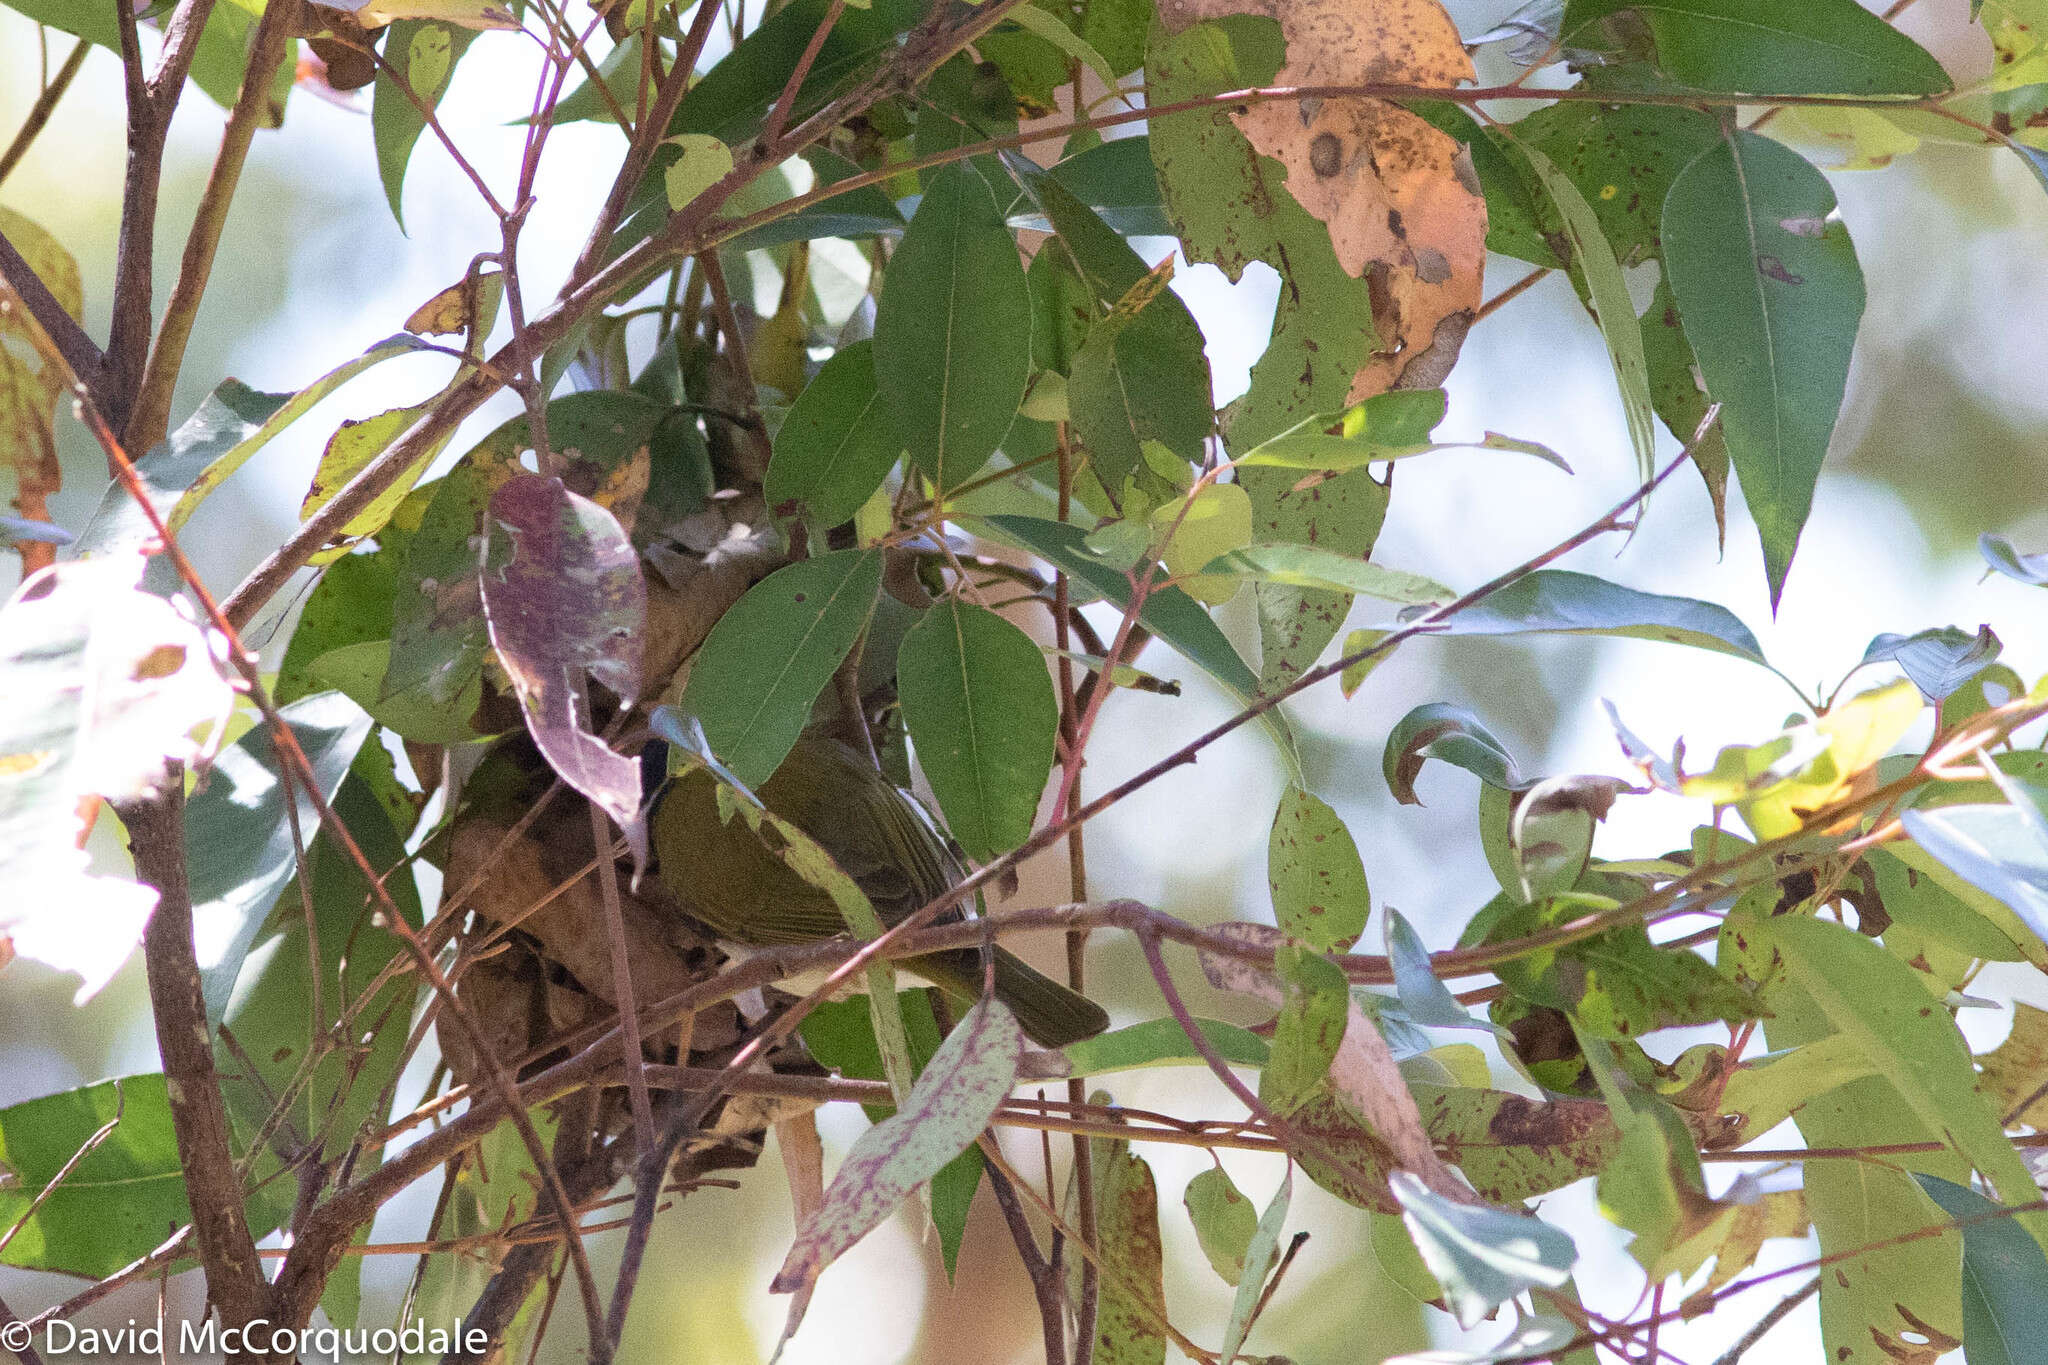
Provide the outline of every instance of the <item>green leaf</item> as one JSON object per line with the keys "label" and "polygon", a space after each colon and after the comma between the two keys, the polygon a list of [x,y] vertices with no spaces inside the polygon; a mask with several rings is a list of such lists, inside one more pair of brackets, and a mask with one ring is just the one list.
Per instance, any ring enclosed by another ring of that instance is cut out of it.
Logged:
{"label": "green leaf", "polygon": [[880,553],[845,549],[784,567],[757,584],[722,616],[700,648],[679,706],[699,719],[713,751],[747,785],[756,786],[771,776],[809,721],[812,705],[865,627],[880,589],[882,567]]}
{"label": "green leaf", "polygon": [[[1678,177],[1664,201],[1665,268],[1710,397],[1722,404],[1721,423],[1743,495],[1759,528],[1774,609],[1806,518],[1844,393],[1850,357],[1865,301],[1864,281],[1845,225],[1831,219],[1837,203],[1826,179],[1806,161],[1773,140],[1739,131],[1695,159]],[[1867,13],[1843,0],[1845,7],[1866,18]]]}
{"label": "green leaf", "polygon": [[1275,1022],[1271,1057],[1261,1073],[1259,1090],[1261,1102],[1283,1118],[1292,1114],[1322,1089],[1346,1032],[1351,1003],[1348,982],[1336,964],[1294,942],[1285,942],[1275,950],[1275,970],[1281,989],[1279,1014]]}
{"label": "green leaf", "polygon": [[1322,952],[1347,950],[1364,930],[1371,904],[1366,874],[1353,837],[1338,814],[1327,803],[1299,786],[1290,785],[1281,797],[1269,835],[1267,873],[1277,924],[1283,931]]}
{"label": "green leaf", "polygon": [[881,484],[903,451],[893,422],[887,417],[876,385],[871,342],[863,340],[839,349],[800,393],[775,436],[773,454],[764,478],[764,495],[772,507],[800,500],[813,517],[828,527],[849,520]]}
{"label": "green leaf", "polygon": [[1568,1280],[1578,1253],[1568,1234],[1531,1216],[1487,1207],[1456,1203],[1430,1190],[1411,1172],[1396,1170],[1388,1180],[1422,1261],[1444,1290],[1446,1300],[1459,1325],[1469,1330],[1505,1301],[1532,1287],[1558,1288]]}
{"label": "green leaf", "polygon": [[[338,1161],[368,1120],[381,1120],[380,1095],[402,1067],[417,979],[402,976],[366,1000],[363,992],[402,949],[395,934],[363,930],[366,908],[380,904],[332,830],[324,830],[309,842],[305,885],[311,896],[317,936],[310,945],[298,887],[286,886],[269,918],[270,928],[250,949],[245,969],[223,1011],[223,1023],[232,1030],[239,1050],[222,1050],[222,1089],[231,1114],[249,1132],[259,1131],[281,1096],[290,1096],[287,1116],[296,1133],[315,1144],[312,1156]],[[334,793],[334,813],[375,870],[389,873],[382,885],[410,926],[418,928],[422,914],[417,886],[406,867],[406,833],[394,825],[363,777],[352,774]],[[334,1016],[344,1005],[359,1009],[349,1035],[362,1041],[360,1047],[332,1047]],[[317,993],[309,976],[316,944],[321,985]],[[315,1022],[311,1007],[319,998],[329,1015]]]}
{"label": "green leaf", "polygon": [[951,832],[971,860],[985,862],[1020,845],[1029,835],[1052,765],[1059,706],[1039,647],[1020,628],[987,609],[952,599],[929,608],[905,636],[898,651],[897,672],[903,714],[919,763],[930,782]]}
{"label": "green leaf", "polygon": [[[285,786],[278,775],[283,764],[274,747],[270,727],[261,724],[217,758],[206,783],[186,802],[185,825],[195,944],[209,1019],[220,1020],[251,946],[295,867],[292,832],[285,808]],[[343,695],[327,691],[279,708],[325,799],[332,800],[370,732],[371,718]],[[310,795],[294,783],[300,838],[310,841],[321,824]]]}
{"label": "green leaf", "polygon": [[403,88],[393,78],[393,72],[380,64],[372,95],[371,122],[380,176],[393,217],[403,229],[402,190],[408,164],[427,123],[420,106],[434,111],[446,91],[454,69],[477,34],[470,29],[430,19],[403,19],[389,26],[382,49],[392,69],[407,82]]}
{"label": "green leaf", "polygon": [[[1500,965],[1499,976],[1517,998],[1565,1013],[1587,1033],[1609,1040],[1632,1039],[1666,1027],[1740,1021],[1757,1016],[1757,1006],[1751,995],[1693,951],[1656,945],[1640,923],[1612,927],[1593,937],[1529,954]],[[1595,871],[1580,879],[1577,891],[1523,906],[1504,894],[1484,908],[1467,929],[1463,942],[1507,942],[1575,920],[1592,908],[1609,909],[1639,893],[1635,882]]]}
{"label": "green leaf", "polygon": [[1762,650],[1748,628],[1724,607],[1695,599],[1644,592],[1589,575],[1565,570],[1538,570],[1450,616],[1433,634],[1484,636],[1547,633],[1611,636],[1662,641],[1732,655],[1762,664]]}
{"label": "green leaf", "polygon": [[[1205,1059],[1175,1019],[1155,1019],[1115,1030],[1067,1046],[1064,1050],[1072,1076],[1088,1076],[1166,1065],[1205,1065]],[[1205,1039],[1227,1062],[1261,1068],[1271,1055],[1268,1043],[1257,1035],[1237,1026],[1200,1018],[1196,1022]]]}
{"label": "green leaf", "polygon": [[0,1184],[0,1228],[13,1228],[90,1136],[120,1115],[112,1133],[71,1171],[6,1245],[5,1264],[99,1279],[112,1274],[162,1243],[168,1233],[190,1221],[191,1215],[172,1122],[165,1076],[154,1073],[104,1081],[0,1109],[0,1169],[10,1177]]}
{"label": "green leaf", "polygon": [[1262,1298],[1262,1292],[1280,1257],[1279,1239],[1292,1200],[1292,1166],[1284,1172],[1282,1182],[1258,1220],[1252,1237],[1244,1253],[1244,1273],[1235,1281],[1237,1289],[1219,1357],[1223,1361],[1233,1361],[1249,1330]]}
{"label": "green leaf", "polygon": [[1120,1273],[1101,1277],[1094,1358],[1101,1365],[1164,1365],[1167,1342],[1160,1324],[1164,1321],[1163,1248],[1159,1225],[1157,1189],[1149,1164],[1120,1144],[1097,1160],[1098,1244],[1105,1257]]}
{"label": "green leaf", "polygon": [[825,1267],[879,1224],[919,1186],[928,1181],[978,1138],[1013,1085],[1024,1048],[1024,1035],[1007,1008],[990,998],[978,1001],[939,1047],[898,1113],[868,1129],[854,1144],[826,1191],[822,1206],[805,1220],[771,1286],[772,1292],[793,1293],[814,1284]]}
{"label": "green leaf", "polygon": [[[1889,1156],[1886,1165],[1810,1163],[1802,1179],[1823,1256],[1837,1257],[1838,1274],[1821,1277],[1821,1324],[1827,1355],[1848,1365],[1886,1365],[1933,1332],[1958,1337],[1962,1331],[1957,1289],[1960,1237],[1910,1235],[1942,1224],[1941,1212],[1915,1184],[1909,1172],[1930,1172],[1958,1182],[1969,1180],[1969,1163],[1945,1145],[1937,1150]],[[1792,915],[1772,916],[1778,895],[1769,892],[1739,901],[1724,923],[1717,959],[1722,968],[1758,984],[1769,1016],[1762,1022],[1770,1048],[1792,1050],[1771,1067],[1792,1065],[1811,1049],[1821,1049],[1808,1072],[1819,1071],[1823,1084],[1794,1074],[1781,1089],[1798,1089],[1793,1116],[1804,1141],[1813,1148],[1943,1141],[1943,1127],[1929,1127],[1889,1075],[1874,1074],[1876,1058],[1777,963],[1772,928]],[[1912,971],[1880,948],[1872,948],[1912,981],[1910,996],[1944,1014]],[[1861,1055],[1848,1065],[1828,1053],[1843,1045]],[[1879,1254],[1857,1255],[1880,1241],[1889,1245]],[[1775,1110],[1757,1116],[1757,1124],[1773,1121]],[[1747,1067],[1729,1083],[1734,1092]]]}
{"label": "green leaf", "polygon": [[394,598],[408,532],[387,532],[376,552],[345,555],[328,566],[308,596],[290,638],[272,690],[272,700],[282,704],[338,684],[320,684],[313,675],[313,664],[324,655],[347,646],[388,640],[393,628]]}
{"label": "green leaf", "polygon": [[683,133],[664,139],[665,143],[678,149],[678,156],[666,166],[663,178],[664,192],[671,210],[680,210],[729,174],[735,166],[731,149],[718,139],[707,134]]}
{"label": "green leaf", "polygon": [[1910,967],[1860,934],[1833,923],[1795,914],[1775,917],[1749,932],[1762,934],[1777,951],[1791,976],[1838,1029],[1855,1037],[1880,1073],[1896,1086],[1916,1114],[1933,1130],[1941,1133],[1991,1181],[2006,1202],[2017,1204],[2039,1198],[2037,1187],[1977,1084],[1967,1046],[1947,1010],[1930,994]]}
{"label": "green leaf", "polygon": [[1240,1284],[1246,1266],[1247,1253],[1258,1226],[1259,1215],[1252,1203],[1241,1193],[1223,1168],[1218,1166],[1197,1173],[1185,1188],[1183,1202],[1203,1253],[1218,1276],[1231,1285]]}
{"label": "green leaf", "polygon": [[[223,382],[204,400],[197,411],[135,465],[153,505],[173,533],[182,528],[201,502],[267,443],[348,380],[385,360],[424,349],[427,343],[404,333],[379,341],[360,356],[327,373],[296,394],[261,393],[231,379]],[[104,554],[119,548],[136,548],[155,537],[147,518],[119,482],[110,486],[78,542],[78,554]],[[167,565],[151,574],[151,587],[169,584]]]}
{"label": "green leaf", "polygon": [[[1155,635],[1206,671],[1242,705],[1256,700],[1260,682],[1206,612],[1178,588],[1156,588],[1147,597],[1138,618]],[[1040,556],[1113,604],[1124,607],[1130,601],[1131,583],[1122,571],[1095,555],[1087,546],[1084,534],[1078,527],[1031,517],[1007,514],[982,517],[975,522],[994,539]],[[1277,708],[1262,718],[1288,755],[1292,755],[1294,741]]]}
{"label": "green leaf", "polygon": [[1962,1298],[1964,1359],[1967,1365],[2016,1365],[2037,1357],[2048,1336],[2048,1258],[2040,1245],[2009,1218],[1997,1216],[2001,1206],[1974,1191],[1935,1176],[1920,1174],[1915,1177],[1921,1188],[1955,1220],[1972,1219],[1962,1230]]}
{"label": "green leaf", "polygon": [[461,744],[481,738],[472,722],[483,697],[481,671],[469,677],[463,689],[447,700],[436,700],[417,688],[384,695],[384,685],[393,658],[389,639],[373,639],[334,648],[308,664],[309,687],[337,690],[361,707],[379,724],[407,740],[422,744]]}
{"label": "green leaf", "polygon": [[[1215,264],[1234,282],[1252,261],[1264,261],[1280,274],[1280,293],[1269,346],[1253,368],[1249,391],[1231,407],[1225,441],[1232,451],[1245,449],[1307,416],[1342,406],[1353,379],[1378,344],[1367,283],[1340,266],[1327,230],[1286,189],[1286,172],[1279,162],[1259,156],[1223,108],[1189,110],[1150,122],[1150,148],[1170,217],[1189,260]],[[1148,100],[1164,105],[1270,82],[1286,50],[1276,21],[1239,15],[1169,33],[1155,25],[1145,61]]]}
{"label": "green leaf", "polygon": [[1383,772],[1392,793],[1400,804],[1422,805],[1413,784],[1425,760],[1434,757],[1472,773],[1489,785],[1509,790],[1523,790],[1532,783],[1522,777],[1510,751],[1466,709],[1445,703],[1426,703],[1411,710],[1390,732],[1383,753]]}
{"label": "green leaf", "polygon": [[1585,279],[1592,306],[1616,374],[1631,442],[1635,451],[1639,479],[1646,481],[1654,474],[1656,438],[1642,332],[1614,247],[1608,242],[1600,220],[1576,185],[1539,149],[1523,143],[1521,150],[1559,212],[1575,263]]}
{"label": "green leaf", "polygon": [[1095,50],[1089,42],[1051,14],[1028,4],[1011,9],[1006,17],[1021,28],[1051,43],[1067,56],[1090,68],[1102,81],[1105,87],[1112,88],[1117,84],[1117,73],[1112,70],[1106,58]]}
{"label": "green leaf", "polygon": [[[438,397],[421,404],[391,410],[362,419],[343,422],[328,442],[300,508],[300,521],[308,520],[368,464],[383,453],[434,407]],[[453,435],[452,430],[423,449],[411,468],[345,524],[335,539],[339,542],[353,542],[373,535],[382,529]],[[345,544],[335,544],[312,557],[315,564],[330,562],[348,552]]]}
{"label": "green leaf", "polygon": [[1429,579],[1315,545],[1291,544],[1259,544],[1220,555],[1203,566],[1202,574],[1247,579],[1255,582],[1370,596],[1383,600],[1414,604],[1439,603],[1455,597],[1453,591]]}
{"label": "green leaf", "polygon": [[[826,16],[828,0],[796,0],[759,22],[735,48],[694,81],[667,131],[710,133],[730,146],[740,146],[755,135]],[[875,0],[871,6],[847,6],[820,45],[795,103],[791,126],[817,108],[828,93],[836,92],[851,76],[895,48],[898,37],[925,16],[917,0]]]}
{"label": "green leaf", "polygon": [[1016,245],[984,180],[973,168],[956,162],[935,174],[889,266],[877,308],[873,360],[877,385],[899,437],[915,464],[943,490],[965,481],[985,464],[1011,427],[1030,372],[1030,297]]}
{"label": "green leaf", "polygon": [[1072,361],[1068,398],[1074,432],[1098,477],[1111,489],[1144,463],[1143,445],[1155,441],[1185,461],[1199,460],[1215,423],[1202,335],[1185,309],[1165,286],[1172,258],[1159,271],[1142,276],[1089,331]]}
{"label": "green leaf", "polygon": [[1752,94],[1931,95],[1952,88],[1947,76],[1931,54],[1853,0],[1803,0],[1793,5],[1761,0],[1571,0],[1560,27],[1565,46],[1599,48],[1598,20],[1628,10],[1638,15],[1655,41],[1658,67],[1673,78],[1695,88]]}

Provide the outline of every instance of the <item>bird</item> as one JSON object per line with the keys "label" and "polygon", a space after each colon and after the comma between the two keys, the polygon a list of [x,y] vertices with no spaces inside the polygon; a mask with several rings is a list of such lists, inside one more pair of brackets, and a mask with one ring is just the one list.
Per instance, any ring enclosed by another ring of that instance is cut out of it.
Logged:
{"label": "bird", "polygon": [[[967,875],[963,860],[926,808],[848,746],[829,736],[807,731],[757,793],[765,808],[818,842],[860,887],[885,925],[893,925],[959,883]],[[742,818],[721,819],[716,780],[701,766],[671,776],[655,798],[649,819],[658,880],[721,941],[756,948],[810,944],[844,934],[848,925],[829,895],[793,872]],[[1025,1033],[1043,1047],[1058,1048],[1102,1032],[1110,1020],[1101,1006],[997,946],[994,951],[994,995],[1014,1012]],[[898,964],[951,994],[971,1001],[979,997],[985,980],[981,950],[968,948],[911,957]],[[956,922],[963,914],[956,906],[939,921]]]}

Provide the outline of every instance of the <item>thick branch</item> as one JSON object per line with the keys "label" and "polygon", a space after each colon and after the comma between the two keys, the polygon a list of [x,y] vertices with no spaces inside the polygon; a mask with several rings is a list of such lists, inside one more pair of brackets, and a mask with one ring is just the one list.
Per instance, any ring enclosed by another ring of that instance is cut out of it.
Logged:
{"label": "thick branch", "polygon": [[195,1236],[211,1299],[229,1326],[242,1326],[268,1315],[271,1297],[244,1213],[244,1192],[236,1171],[227,1116],[217,1075],[193,937],[193,920],[185,857],[182,772],[174,768],[160,793],[121,806],[139,879],[156,888],[160,897],[145,934],[144,947],[155,1027],[161,1051],[181,1165],[193,1215]]}
{"label": "thick branch", "polygon": [[104,357],[98,346],[56,298],[4,234],[0,232],[0,282],[12,291],[29,316],[43,332],[71,372],[82,383],[90,385],[101,372]]}

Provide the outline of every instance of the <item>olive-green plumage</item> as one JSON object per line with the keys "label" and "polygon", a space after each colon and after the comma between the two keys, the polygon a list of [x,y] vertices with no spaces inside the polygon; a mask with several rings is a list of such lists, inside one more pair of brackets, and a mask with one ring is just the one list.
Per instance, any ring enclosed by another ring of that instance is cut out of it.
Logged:
{"label": "olive-green plumage", "polygon": [[[757,793],[768,809],[817,841],[862,888],[884,924],[895,924],[961,880],[966,870],[924,807],[844,746],[821,736],[805,735]],[[815,942],[846,933],[846,922],[828,895],[791,871],[740,818],[720,821],[714,779],[699,769],[672,779],[652,813],[651,828],[661,881],[705,924],[725,940],[761,947]],[[1101,1032],[1109,1022],[1101,1007],[999,948],[995,950],[995,995],[1013,1010],[1026,1033],[1044,1046],[1058,1047]],[[902,965],[950,992],[970,999],[979,995],[984,977],[979,951],[965,949],[909,959]],[[959,919],[957,908],[942,918]]]}

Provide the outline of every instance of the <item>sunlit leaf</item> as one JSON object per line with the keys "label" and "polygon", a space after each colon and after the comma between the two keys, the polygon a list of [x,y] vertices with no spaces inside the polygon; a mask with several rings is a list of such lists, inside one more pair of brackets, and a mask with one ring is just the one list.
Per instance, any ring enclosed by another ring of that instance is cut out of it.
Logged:
{"label": "sunlit leaf", "polygon": [[1226,1361],[1234,1359],[1250,1328],[1264,1289],[1280,1258],[1279,1241],[1292,1200],[1292,1167],[1283,1173],[1281,1184],[1258,1219],[1254,1232],[1244,1252],[1242,1273],[1236,1280],[1237,1289],[1219,1357]]}
{"label": "sunlit leaf", "polygon": [[1278,927],[1322,952],[1348,949],[1364,929],[1372,904],[1365,871],[1354,839],[1341,818],[1325,801],[1300,787],[1291,785],[1282,795],[1268,839],[1267,875]]}
{"label": "sunlit leaf", "polygon": [[1422,804],[1413,784],[1426,759],[1436,758],[1471,772],[1489,785],[1519,791],[1532,784],[1522,776],[1508,749],[1466,709],[1445,703],[1428,703],[1411,710],[1390,732],[1383,754],[1383,772],[1391,792],[1401,804]]}
{"label": "sunlit leaf", "polygon": [[[1064,1050],[1072,1075],[1084,1076],[1165,1065],[1204,1065],[1204,1058],[1177,1021],[1169,1018],[1134,1024],[1068,1045]],[[1244,1066],[1262,1067],[1269,1058],[1269,1044],[1257,1035],[1237,1026],[1199,1018],[1196,1022],[1206,1042],[1227,1061]]]}
{"label": "sunlit leaf", "polygon": [[[0,1184],[0,1228],[13,1228],[25,1217],[3,1254],[6,1265],[97,1278],[108,1276],[160,1245],[169,1230],[189,1222],[191,1215],[173,1127],[165,1076],[155,1073],[108,1080],[0,1109],[0,1167],[10,1178]],[[113,1132],[75,1167],[30,1216],[30,1208],[85,1142],[118,1115]]]}
{"label": "sunlit leaf", "polygon": [[1953,626],[1928,629],[1909,636],[1882,633],[1871,641],[1862,660],[1864,664],[1886,661],[1896,662],[1930,702],[1940,703],[1956,691],[1969,679],[1998,657],[2003,644],[1987,624],[1973,634]]}
{"label": "sunlit leaf", "polygon": [[1246,1268],[1247,1254],[1260,1218],[1254,1205],[1242,1194],[1224,1169],[1218,1166],[1197,1173],[1184,1190],[1183,1202],[1204,1254],[1213,1269],[1227,1284],[1238,1285]]}

